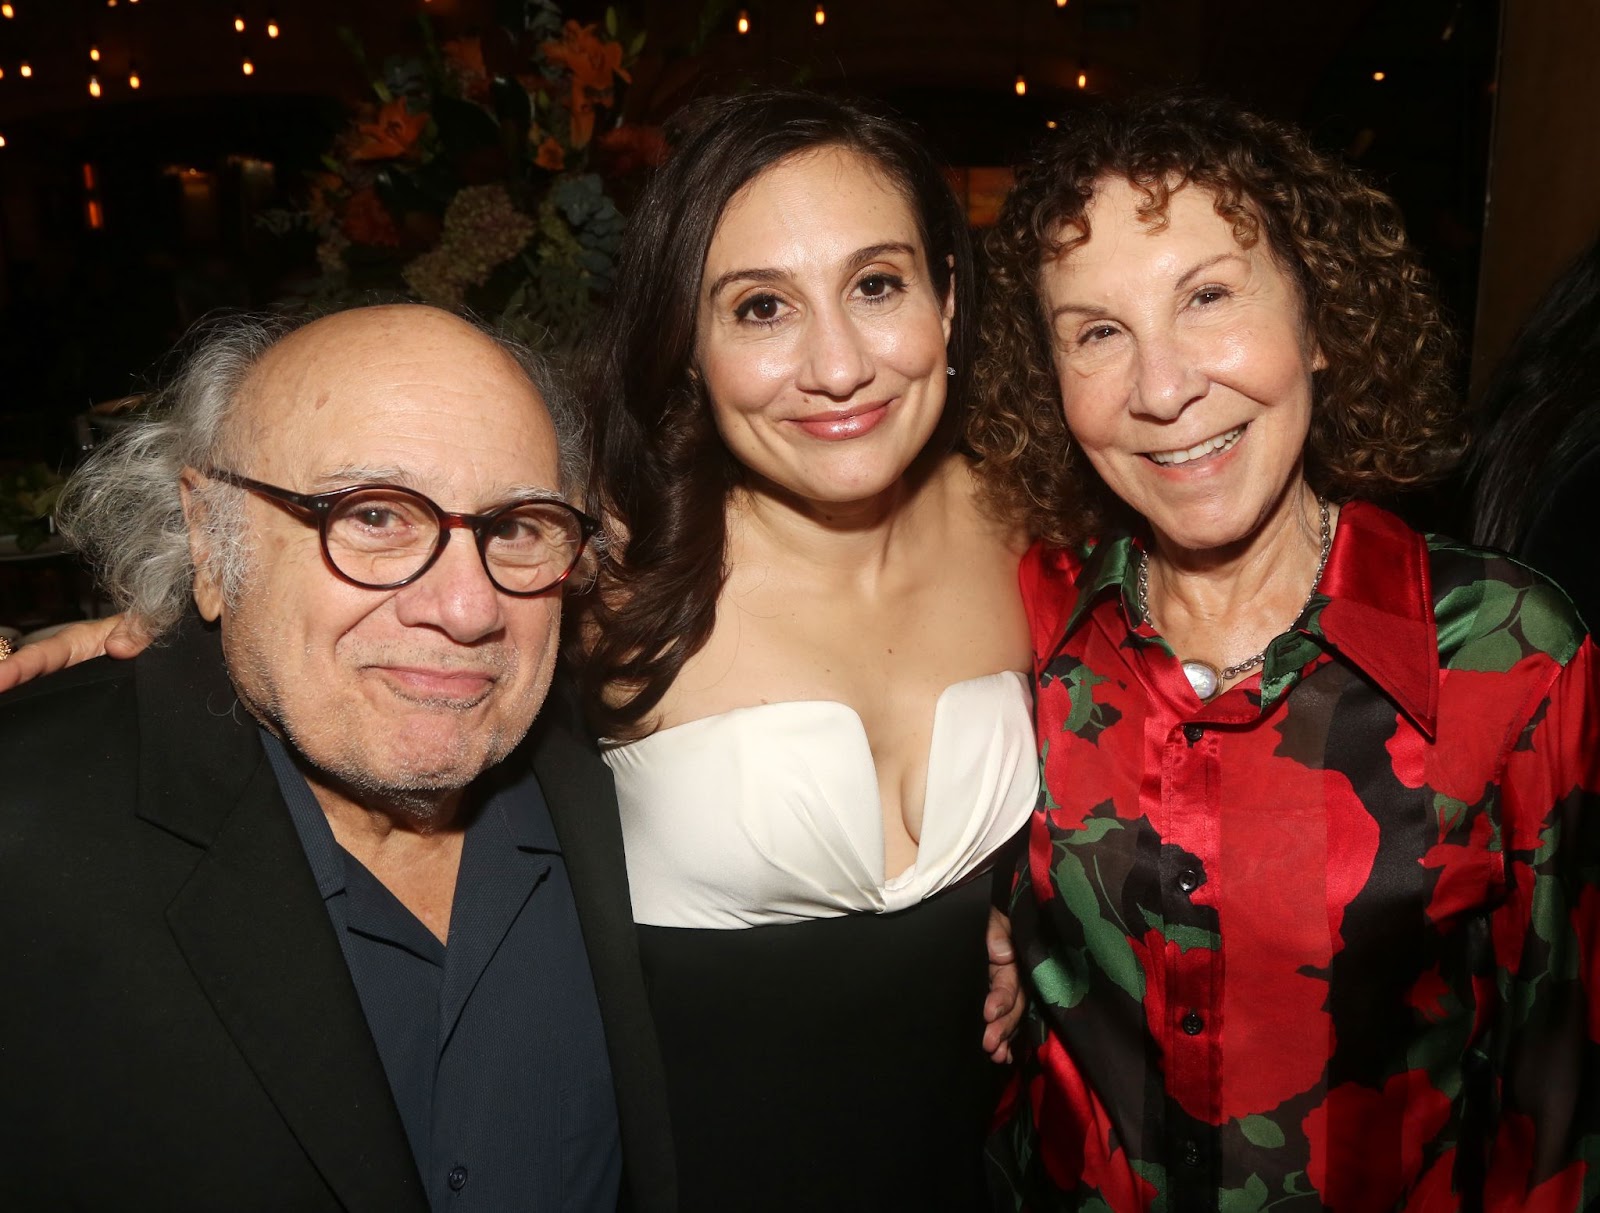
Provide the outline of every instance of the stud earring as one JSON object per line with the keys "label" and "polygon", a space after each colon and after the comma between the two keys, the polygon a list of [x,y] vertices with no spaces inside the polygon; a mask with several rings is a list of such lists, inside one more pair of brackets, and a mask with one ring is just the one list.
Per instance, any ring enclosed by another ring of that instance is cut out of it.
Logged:
{"label": "stud earring", "polygon": [[956,373],[956,369],[951,365],[947,365],[946,371],[947,375],[953,377]]}

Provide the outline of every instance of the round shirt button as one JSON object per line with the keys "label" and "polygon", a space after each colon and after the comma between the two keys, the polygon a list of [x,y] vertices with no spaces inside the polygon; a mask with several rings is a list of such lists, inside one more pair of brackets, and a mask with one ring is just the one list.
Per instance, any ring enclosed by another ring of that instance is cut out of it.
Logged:
{"label": "round shirt button", "polygon": [[1202,739],[1204,732],[1203,726],[1196,723],[1187,723],[1182,726],[1182,731],[1184,736],[1188,743],[1192,745]]}
{"label": "round shirt button", "polygon": [[1190,1167],[1198,1167],[1200,1160],[1200,1152],[1197,1143],[1190,1141],[1183,1146],[1183,1162]]}
{"label": "round shirt button", "polygon": [[1177,881],[1178,887],[1182,893],[1188,894],[1194,891],[1201,882],[1200,873],[1193,869],[1184,869],[1178,874]]}
{"label": "round shirt button", "polygon": [[1193,1036],[1200,1034],[1204,1028],[1204,1021],[1197,1011],[1192,1010],[1185,1015],[1181,1023],[1182,1030],[1187,1034]]}
{"label": "round shirt button", "polygon": [[458,1192],[462,1190],[468,1181],[468,1170],[464,1166],[456,1165],[449,1172],[447,1176],[447,1183],[451,1190]]}

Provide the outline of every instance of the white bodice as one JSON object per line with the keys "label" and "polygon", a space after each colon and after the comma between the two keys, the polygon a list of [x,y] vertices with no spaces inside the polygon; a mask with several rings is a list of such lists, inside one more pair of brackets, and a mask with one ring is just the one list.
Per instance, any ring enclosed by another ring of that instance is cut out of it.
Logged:
{"label": "white bodice", "polygon": [[935,706],[918,857],[909,869],[885,880],[883,820],[876,769],[863,724],[852,708],[834,701],[779,702],[745,707],[678,725],[629,743],[608,743],[602,752],[616,779],[635,920],[658,926],[732,928],[906,908],[962,880],[1022,827],[1037,800],[1038,768],[1027,678],[1007,670],[954,684],[944,689]]}

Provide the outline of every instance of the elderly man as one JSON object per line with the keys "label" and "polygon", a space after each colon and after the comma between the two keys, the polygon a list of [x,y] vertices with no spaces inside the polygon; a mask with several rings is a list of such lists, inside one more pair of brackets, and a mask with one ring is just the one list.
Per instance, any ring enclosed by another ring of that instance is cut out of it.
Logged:
{"label": "elderly man", "polygon": [[566,502],[557,432],[525,359],[473,326],[440,311],[411,306],[350,310],[295,329],[238,321],[205,337],[172,390],[168,412],[100,459],[76,490],[77,531],[123,598],[163,635],[134,662],[95,661],[31,685],[0,702],[0,974],[0,1207],[195,1210],[575,1210],[672,1207],[673,1180],[662,1088],[637,962],[611,781],[556,699],[543,709],[555,668],[563,581],[579,566],[594,524]]}

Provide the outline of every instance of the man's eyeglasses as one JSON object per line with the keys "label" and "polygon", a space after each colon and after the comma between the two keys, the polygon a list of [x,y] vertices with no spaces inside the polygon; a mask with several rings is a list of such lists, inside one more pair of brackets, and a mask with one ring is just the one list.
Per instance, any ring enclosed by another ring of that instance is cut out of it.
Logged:
{"label": "man's eyeglasses", "polygon": [[323,555],[330,569],[344,581],[363,588],[395,589],[419,580],[444,552],[451,527],[471,530],[489,580],[499,590],[511,596],[528,597],[544,593],[565,581],[575,568],[599,524],[578,509],[558,499],[523,499],[480,515],[447,512],[422,493],[394,485],[359,485],[319,494],[301,494],[225,470],[201,468],[203,475],[265,497],[318,528]]}

